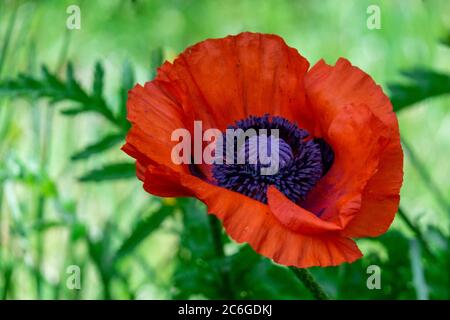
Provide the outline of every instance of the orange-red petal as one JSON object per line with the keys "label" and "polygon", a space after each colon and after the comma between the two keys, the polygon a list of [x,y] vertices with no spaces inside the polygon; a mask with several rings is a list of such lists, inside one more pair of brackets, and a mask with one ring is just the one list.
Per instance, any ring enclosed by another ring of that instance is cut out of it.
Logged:
{"label": "orange-red petal", "polygon": [[[333,169],[337,170],[343,174],[347,173],[355,175],[360,179],[364,178],[360,192],[360,204],[354,209],[352,214],[338,217],[345,223],[344,235],[353,237],[370,236],[375,236],[385,232],[391,223],[398,208],[399,192],[402,182],[403,154],[401,150],[397,120],[389,100],[377,84],[366,73],[351,65],[346,59],[339,59],[335,66],[330,66],[320,61],[308,72],[305,82],[309,107],[302,110],[303,118],[309,120],[303,124],[317,136],[323,137],[330,143],[333,138],[330,134],[330,128],[335,122],[337,126],[337,134],[346,129],[337,122],[340,117],[349,117],[341,113],[353,113],[353,118],[359,117],[369,110],[371,119],[355,133],[360,135],[352,144],[344,135],[339,136],[338,142],[351,144],[353,148],[359,149],[366,153],[377,144],[376,140],[367,140],[372,130],[379,130],[380,142],[385,141],[384,145],[380,145],[379,150],[374,150],[373,157],[354,159],[353,166],[349,160],[348,167],[339,168],[339,162],[335,163],[332,170],[324,177],[315,190],[308,195],[317,204],[322,201],[332,206],[330,202],[339,203],[344,197],[334,198],[330,194],[332,190],[340,192],[346,189],[339,187],[339,179],[333,179]],[[370,167],[371,173],[366,170],[365,176],[358,171],[358,163]],[[343,145],[331,145],[337,154],[345,149]],[[331,188],[322,186],[330,181]],[[368,166],[370,159],[372,164]]]}
{"label": "orange-red petal", "polygon": [[183,185],[194,193],[196,197],[203,201],[208,206],[208,212],[214,214],[220,219],[231,238],[238,242],[247,242],[257,252],[272,259],[276,262],[285,265],[290,265],[302,268],[314,266],[329,266],[338,265],[344,262],[352,262],[361,257],[361,253],[353,241],[336,233],[327,233],[311,235],[295,232],[283,225],[270,210],[269,206],[238,193],[214,186],[192,176],[182,175],[181,180]]}
{"label": "orange-red petal", "polygon": [[173,92],[177,92],[179,101],[188,115],[195,120],[202,120],[205,128],[213,127],[222,130],[236,121],[252,115],[262,115],[268,113],[272,115],[281,115],[286,118],[293,121],[297,120],[298,110],[305,105],[304,84],[304,76],[309,66],[308,62],[294,49],[287,46],[283,39],[275,35],[251,33],[242,33],[236,36],[231,36],[221,39],[210,39],[199,43],[185,50],[172,64],[167,63],[161,68],[157,79],[164,81],[169,81],[177,88],[172,88]]}
{"label": "orange-red petal", "polygon": [[159,87],[158,82],[149,82],[144,87],[137,85],[129,92],[127,104],[127,119],[131,122],[132,126],[126,138],[126,146],[124,146],[124,152],[130,152],[131,156],[141,155],[137,158],[146,165],[149,163],[154,163],[163,165],[180,172],[188,172],[187,166],[177,165],[172,161],[171,156],[172,148],[179,142],[171,141],[171,136],[173,131],[184,126],[184,117],[181,107]]}
{"label": "orange-red petal", "polygon": [[297,205],[291,201],[273,186],[270,186],[267,193],[269,207],[274,215],[282,225],[295,232],[303,234],[318,234],[330,232],[334,232],[342,230],[342,227],[335,223],[324,220],[310,212]]}

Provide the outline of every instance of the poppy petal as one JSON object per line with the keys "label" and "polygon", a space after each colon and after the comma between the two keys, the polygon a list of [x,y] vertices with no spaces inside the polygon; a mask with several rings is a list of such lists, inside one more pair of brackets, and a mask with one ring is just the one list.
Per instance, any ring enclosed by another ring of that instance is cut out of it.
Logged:
{"label": "poppy petal", "polygon": [[188,189],[182,186],[179,179],[178,175],[169,169],[163,166],[148,166],[145,172],[144,187],[146,191],[154,195],[162,197],[189,197],[193,196],[192,192]]}
{"label": "poppy petal", "polygon": [[[365,105],[356,106],[349,105],[340,107],[340,111],[331,119],[329,124],[325,122],[329,119],[323,118],[321,125],[328,125],[325,132],[323,137],[333,149],[335,154],[334,163],[329,171],[308,194],[306,200],[300,203],[301,206],[317,215],[322,219],[333,222],[344,227],[357,215],[360,209],[362,199],[361,195],[367,182],[375,173],[377,169],[381,152],[387,144],[386,127]],[[326,109],[332,106],[326,105]]]}
{"label": "poppy petal", "polygon": [[137,85],[129,92],[127,104],[127,119],[131,122],[132,126],[126,138],[126,143],[131,146],[124,147],[124,151],[130,151],[132,156],[138,152],[141,156],[141,161],[145,156],[144,165],[148,162],[166,165],[176,171],[183,172],[188,172],[186,165],[176,165],[171,158],[172,149],[179,142],[171,141],[172,132],[177,129],[184,127],[182,109],[168,96],[162,91],[157,82],[147,83],[144,87]]}
{"label": "poppy petal", "polygon": [[284,226],[293,231],[304,234],[317,234],[327,232],[342,230],[342,227],[334,223],[323,220],[312,213],[302,208],[291,201],[273,186],[269,187],[267,194],[269,206],[274,215]]}
{"label": "poppy petal", "polygon": [[252,33],[242,33],[236,36],[231,36],[221,39],[210,39],[199,43],[187,49],[171,64],[167,63],[161,68],[157,79],[164,80],[170,79],[177,87],[176,92],[185,92],[177,98],[182,102],[185,112],[197,120],[202,120],[204,127],[211,127],[223,130],[236,121],[252,115],[262,115],[268,113],[272,115],[281,115],[293,121],[297,119],[298,114],[297,110],[305,105],[304,84],[304,76],[309,66],[308,62],[294,49],[287,46],[283,39],[275,35],[271,35]]}
{"label": "poppy petal", "polygon": [[308,235],[294,232],[280,223],[267,205],[235,192],[209,184],[193,176],[182,175],[181,181],[184,186],[192,191],[195,195],[207,205],[209,213],[215,214],[223,223],[224,227],[231,238],[240,243],[247,242],[257,252],[272,259],[276,262],[285,265],[290,265],[303,268],[314,266],[329,266],[336,265],[346,262],[352,262],[362,256],[355,243],[350,239],[334,234]]}
{"label": "poppy petal", "polygon": [[121,149],[126,153],[135,159],[136,159],[136,176],[137,176],[139,180],[144,181],[145,179],[145,175],[147,168],[148,165],[152,162],[148,157],[141,153],[132,145],[128,143],[124,144]]}
{"label": "poppy petal", "polygon": [[[374,116],[386,126],[380,132],[386,135],[387,143],[379,152],[379,157],[375,172],[367,181],[362,192],[360,209],[349,221],[342,234],[353,237],[376,236],[385,232],[392,222],[398,208],[399,198],[399,192],[403,177],[403,154],[400,143],[398,124],[389,99],[383,92],[380,86],[373,81],[371,77],[358,68],[351,65],[348,60],[340,58],[334,67],[329,65],[320,60],[308,73],[305,80],[309,108],[302,109],[304,119],[309,119],[303,124],[317,136],[326,136],[328,127],[339,112],[348,112],[340,106],[351,106],[355,108],[363,105],[370,109]],[[361,146],[366,147],[366,143],[360,142]]]}
{"label": "poppy petal", "polygon": [[378,170],[372,178],[368,182],[364,190],[362,197],[362,202],[360,211],[348,225],[344,231],[344,234],[351,237],[375,237],[385,233],[394,220],[395,215],[398,210],[400,198],[399,192],[402,182],[403,153],[401,147],[399,137],[393,139],[385,149],[379,162]]}

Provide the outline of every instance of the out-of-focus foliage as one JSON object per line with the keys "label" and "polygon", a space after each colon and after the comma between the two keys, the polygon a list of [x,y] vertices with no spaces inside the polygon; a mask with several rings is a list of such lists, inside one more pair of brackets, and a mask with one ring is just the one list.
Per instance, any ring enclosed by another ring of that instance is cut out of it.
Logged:
{"label": "out-of-focus foliage", "polygon": [[[109,149],[123,141],[129,125],[126,121],[126,105],[125,92],[131,88],[133,79],[131,66],[124,64],[123,82],[119,92],[121,96],[119,107],[115,111],[108,105],[103,96],[104,69],[100,63],[96,63],[93,76],[92,93],[87,93],[75,78],[72,64],[68,62],[65,81],[61,80],[46,67],[42,67],[42,76],[38,78],[25,74],[20,74],[17,79],[4,81],[0,87],[0,95],[7,97],[28,97],[34,99],[45,98],[49,99],[52,106],[62,101],[69,101],[76,104],[61,111],[64,115],[72,116],[88,112],[95,112],[113,124],[117,132],[106,135],[99,140],[87,146],[82,150],[72,155],[71,160],[85,159],[91,156]],[[112,163],[85,174],[79,179],[83,181],[98,181],[133,177],[135,173],[134,163]]]}
{"label": "out-of-focus foliage", "polygon": [[[85,299],[92,298],[168,298],[309,299],[313,298],[290,270],[257,254],[247,245],[234,243],[223,231],[217,219],[207,214],[203,205],[193,199],[160,199],[146,194],[135,175],[134,165],[120,150],[129,126],[126,120],[126,102],[128,89],[154,77],[160,63],[197,41],[247,30],[280,34],[290,46],[296,47],[312,64],[322,57],[332,64],[340,56],[344,56],[370,74],[387,89],[398,115],[405,152],[405,180],[402,192],[402,210],[388,233],[378,238],[357,241],[365,256],[355,263],[328,268],[312,268],[312,274],[331,296],[338,299],[449,299],[449,253],[450,167],[447,160],[450,155],[450,123],[449,106],[450,80],[448,37],[449,22],[445,15],[450,9],[448,1],[357,1],[344,5],[338,0],[316,1],[260,0],[136,1],[22,1],[0,0],[0,297],[4,299],[43,298]],[[67,6],[78,3],[81,10],[81,30],[66,29]],[[380,5],[382,24],[379,30],[368,30],[366,23],[368,5]],[[381,289],[369,290],[367,267],[377,265],[381,271]],[[80,289],[71,287],[73,265],[81,270]]]}
{"label": "out-of-focus foliage", "polygon": [[[309,298],[309,293],[299,285],[298,280],[288,269],[276,265],[257,254],[247,245],[236,248],[232,254],[224,255],[223,251],[217,249],[217,242],[215,244],[213,227],[215,222],[209,220],[217,221],[215,217],[206,215],[204,206],[199,206],[197,202],[189,201],[184,205],[183,218],[183,230],[180,237],[180,245],[178,253],[178,263],[174,275],[174,284],[177,290],[174,298],[204,297],[214,299],[262,299],[288,299]],[[227,242],[227,238],[220,233],[220,245]]]}
{"label": "out-of-focus foliage", "polygon": [[450,93],[450,76],[445,74],[423,69],[415,69],[417,70],[405,71],[402,74],[409,79],[411,83],[405,84],[395,84],[389,86],[391,93],[391,101],[396,111],[399,111],[404,108],[427,98]]}

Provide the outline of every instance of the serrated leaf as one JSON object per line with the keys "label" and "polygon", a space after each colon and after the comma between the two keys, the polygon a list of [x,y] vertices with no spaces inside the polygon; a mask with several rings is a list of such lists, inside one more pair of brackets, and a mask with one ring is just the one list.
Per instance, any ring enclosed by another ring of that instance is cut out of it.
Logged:
{"label": "serrated leaf", "polygon": [[115,262],[117,262],[124,257],[132,252],[153,232],[158,229],[163,221],[170,215],[171,215],[175,207],[171,206],[162,206],[159,210],[147,217],[141,220],[136,224],[131,233],[124,241],[118,250],[115,256]]}
{"label": "serrated leaf", "polygon": [[83,182],[100,181],[111,180],[126,179],[135,177],[135,171],[136,171],[134,163],[115,163],[113,164],[106,165],[101,168],[97,169],[91,171],[79,178],[79,180]]}
{"label": "serrated leaf", "polygon": [[69,63],[67,73],[68,77],[66,82],[61,81],[44,66],[42,68],[42,74],[41,78],[35,78],[32,76],[25,74],[21,74],[15,79],[0,82],[0,94],[5,95],[11,95],[18,96],[23,95],[30,96],[34,98],[49,98],[51,101],[56,102],[66,99],[67,100],[72,100],[89,106],[91,102],[88,95],[84,92],[78,83],[73,77],[73,69]]}
{"label": "serrated leaf", "polygon": [[106,102],[103,96],[103,86],[104,70],[100,62],[97,62],[95,66],[94,75],[93,87],[92,92],[92,96],[89,98],[92,100],[90,106],[94,109],[101,113],[107,118],[114,122],[115,122],[115,118],[109,107]]}
{"label": "serrated leaf", "polygon": [[63,83],[54,75],[50,72],[46,66],[42,66],[43,81],[48,87],[48,88],[57,92],[63,92],[65,91],[65,87]]}
{"label": "serrated leaf", "polygon": [[71,62],[70,61],[67,65],[66,74],[66,91],[69,97],[73,98],[72,99],[76,98],[77,101],[80,101],[89,104],[89,100],[88,96],[81,87],[75,77],[74,72],[73,66]]}
{"label": "serrated leaf", "polygon": [[92,94],[87,93],[81,86],[75,77],[74,70],[72,64],[68,62],[66,72],[66,79],[63,81],[49,71],[46,67],[42,67],[42,76],[38,78],[25,74],[21,74],[15,79],[0,82],[0,95],[9,96],[29,96],[33,98],[49,98],[51,104],[64,100],[68,101],[77,102],[81,108],[65,110],[62,114],[72,115],[87,111],[92,111],[101,114],[107,119],[122,130],[126,129],[123,123],[119,122],[102,96],[103,84],[103,69],[99,63],[97,63],[94,73],[93,90]]}
{"label": "serrated leaf", "polygon": [[125,138],[123,134],[111,134],[104,137],[98,141],[88,146],[82,150],[72,155],[71,160],[76,160],[85,159],[91,156],[106,150],[114,146]]}
{"label": "serrated leaf", "polygon": [[450,93],[450,76],[445,74],[436,72],[431,70],[415,69],[416,70],[406,71],[402,74],[410,80],[408,84],[392,84],[388,85],[391,99],[395,111],[399,111],[425,99],[441,95]]}

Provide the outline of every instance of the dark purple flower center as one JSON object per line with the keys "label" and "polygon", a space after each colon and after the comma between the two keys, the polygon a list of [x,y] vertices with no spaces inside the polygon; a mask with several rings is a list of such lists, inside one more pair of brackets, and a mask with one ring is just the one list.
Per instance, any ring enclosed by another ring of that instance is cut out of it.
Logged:
{"label": "dark purple flower center", "polygon": [[[322,139],[312,139],[307,131],[301,128],[284,118],[266,115],[261,117],[250,116],[246,119],[238,121],[233,125],[227,128],[235,131],[234,137],[223,133],[223,144],[219,144],[216,149],[216,159],[222,159],[213,164],[212,174],[216,184],[227,189],[235,191],[267,204],[267,187],[273,185],[292,201],[296,202],[305,199],[306,195],[329,170],[334,160],[334,153],[330,146]],[[256,135],[248,135],[249,129],[253,129]]]}

